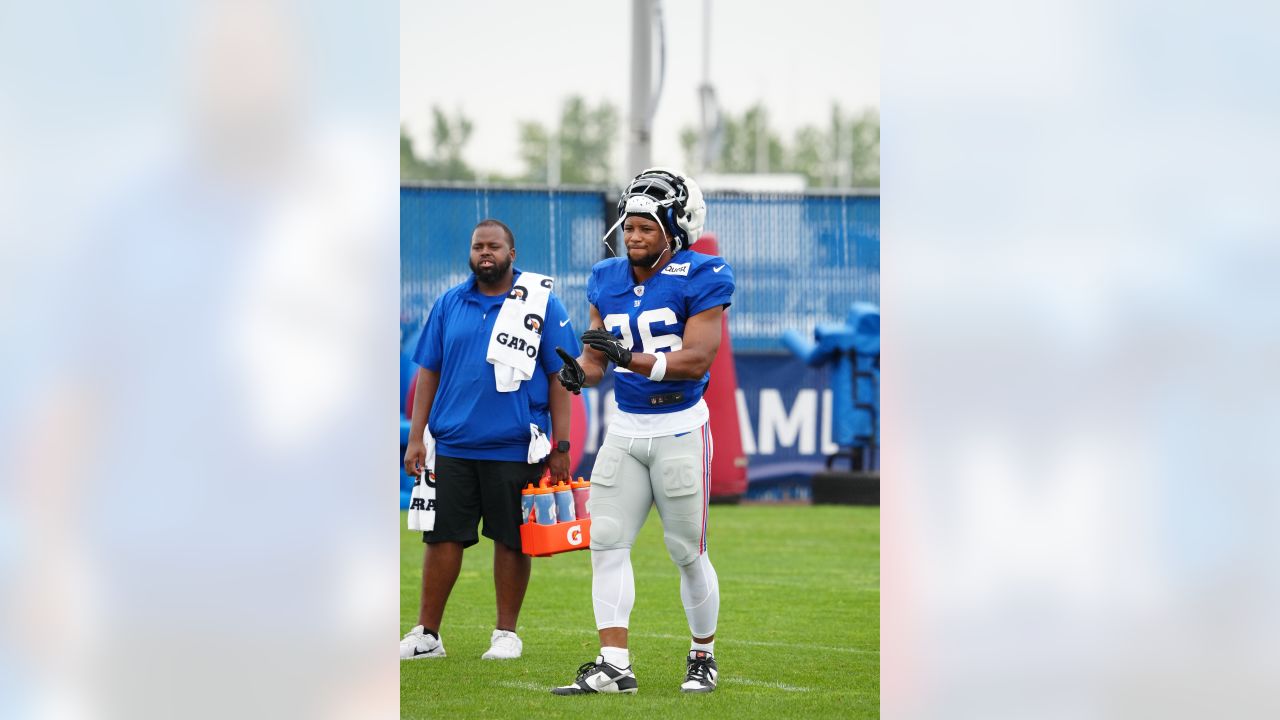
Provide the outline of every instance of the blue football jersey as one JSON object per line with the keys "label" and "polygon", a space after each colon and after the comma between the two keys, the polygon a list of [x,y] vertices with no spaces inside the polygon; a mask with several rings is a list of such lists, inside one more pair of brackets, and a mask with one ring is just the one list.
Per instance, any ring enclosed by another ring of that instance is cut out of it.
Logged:
{"label": "blue football jersey", "polygon": [[[598,311],[606,327],[635,353],[673,352],[682,348],[685,324],[689,318],[713,307],[730,305],[734,286],[733,271],[722,258],[683,250],[674,255],[662,271],[638,285],[626,257],[609,258],[596,264],[588,282],[587,299]],[[700,380],[665,380],[657,383],[623,368],[616,368],[615,398],[620,409],[632,413],[661,413],[678,411],[695,405],[701,398],[709,378],[708,372]],[[682,394],[678,403],[666,398],[655,407],[654,396]]]}

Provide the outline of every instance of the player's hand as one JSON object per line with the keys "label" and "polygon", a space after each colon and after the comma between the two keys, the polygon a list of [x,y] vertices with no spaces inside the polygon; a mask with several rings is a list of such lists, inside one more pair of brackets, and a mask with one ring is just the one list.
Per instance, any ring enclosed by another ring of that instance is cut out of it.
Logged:
{"label": "player's hand", "polygon": [[605,354],[610,360],[620,367],[628,368],[632,359],[632,352],[627,348],[623,346],[622,341],[605,329],[593,329],[585,332],[581,338],[584,345],[588,345]]}
{"label": "player's hand", "polygon": [[547,463],[551,478],[553,482],[565,481],[566,483],[571,481],[570,472],[570,463],[569,454],[565,452],[560,452],[553,449],[547,459]]}
{"label": "player's hand", "polygon": [[575,394],[579,394],[586,381],[586,373],[576,359],[570,355],[562,347],[556,347],[556,352],[562,360],[564,364],[557,374],[557,378],[561,385]]}
{"label": "player's hand", "polygon": [[404,466],[406,473],[414,477],[419,476],[422,472],[425,465],[426,453],[426,449],[424,441],[420,438],[416,439],[411,438],[408,443],[406,453],[404,457]]}

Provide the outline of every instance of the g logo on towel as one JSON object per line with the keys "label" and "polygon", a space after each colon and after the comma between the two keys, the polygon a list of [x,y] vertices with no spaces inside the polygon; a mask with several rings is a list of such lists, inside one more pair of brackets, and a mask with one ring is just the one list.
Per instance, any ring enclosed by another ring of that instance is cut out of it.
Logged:
{"label": "g logo on towel", "polygon": [[524,321],[525,328],[539,334],[540,336],[543,323],[543,318],[536,314],[526,314]]}
{"label": "g logo on towel", "polygon": [[540,283],[541,286],[549,290],[553,288],[554,282],[552,278],[547,277],[542,279]]}
{"label": "g logo on towel", "polygon": [[525,286],[515,285],[512,289],[508,296],[509,298],[522,300],[522,301],[526,299],[528,292]]}

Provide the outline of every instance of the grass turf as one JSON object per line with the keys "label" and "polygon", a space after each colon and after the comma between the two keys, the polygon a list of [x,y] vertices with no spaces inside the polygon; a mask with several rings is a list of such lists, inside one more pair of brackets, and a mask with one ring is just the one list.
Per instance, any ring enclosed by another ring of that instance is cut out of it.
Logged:
{"label": "grass turf", "polygon": [[[719,576],[721,600],[716,652],[720,672],[718,690],[706,695],[681,694],[689,632],[679,596],[678,572],[667,557],[656,512],[652,512],[632,552],[637,597],[630,624],[631,657],[640,688],[637,696],[551,696],[549,688],[570,682],[578,666],[598,653],[590,595],[590,562],[587,550],[534,559],[532,577],[517,629],[524,642],[523,658],[512,661],[482,661],[495,618],[491,542],[484,538],[465,553],[461,574],[449,600],[441,630],[448,657],[401,662],[401,714],[402,718],[493,717],[585,718],[607,714],[609,719],[691,717],[848,718],[879,717],[879,509],[843,506],[714,506],[710,514],[709,553]],[[416,624],[423,544],[418,533],[408,532],[401,512],[401,634]]]}

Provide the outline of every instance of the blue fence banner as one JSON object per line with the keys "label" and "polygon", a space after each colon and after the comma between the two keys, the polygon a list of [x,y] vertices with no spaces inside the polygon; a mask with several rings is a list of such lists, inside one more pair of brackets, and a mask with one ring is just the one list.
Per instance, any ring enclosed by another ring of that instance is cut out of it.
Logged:
{"label": "blue fence banner", "polygon": [[[879,196],[862,194],[708,193],[708,231],[716,235],[722,256],[733,266],[738,287],[728,322],[736,351],[776,351],[783,330],[794,329],[809,337],[817,324],[842,322],[852,301],[879,303]],[[530,189],[492,187],[402,186],[401,191],[401,336],[406,337],[420,326],[436,296],[467,277],[470,232],[478,221],[491,216],[509,225],[516,236],[517,266],[553,276],[575,328],[587,328],[586,282],[592,266],[608,253],[602,241],[616,198],[601,190]]]}

